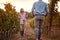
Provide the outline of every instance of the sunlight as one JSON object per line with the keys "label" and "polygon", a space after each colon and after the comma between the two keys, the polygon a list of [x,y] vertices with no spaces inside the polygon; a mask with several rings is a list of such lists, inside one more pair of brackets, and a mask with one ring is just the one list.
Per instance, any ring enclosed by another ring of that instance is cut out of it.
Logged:
{"label": "sunlight", "polygon": [[[12,5],[16,7],[16,11],[19,12],[21,8],[24,8],[25,11],[31,12],[31,8],[32,8],[34,2],[39,1],[37,0],[9,0],[11,1],[7,0],[0,0],[0,8],[4,9],[4,7],[1,3],[1,2],[4,3],[8,2],[12,4]],[[58,10],[60,13],[60,2],[58,2],[59,7]],[[48,0],[43,0],[44,2],[49,3]]]}
{"label": "sunlight", "polygon": [[44,2],[49,3],[49,1],[47,0],[43,0]]}
{"label": "sunlight", "polygon": [[58,3],[58,8],[59,6],[58,11],[59,13],[60,11],[60,0]]}
{"label": "sunlight", "polygon": [[[31,0],[27,1],[29,0],[24,1],[22,0],[22,1],[17,3],[16,5],[15,3],[16,9],[18,12],[19,12],[21,8],[24,8],[25,11],[31,12],[31,8],[32,8],[34,2],[35,2],[39,0]],[[44,2],[49,3],[48,0],[43,0]]]}
{"label": "sunlight", "polygon": [[0,8],[3,9],[4,9],[4,5],[0,2]]}

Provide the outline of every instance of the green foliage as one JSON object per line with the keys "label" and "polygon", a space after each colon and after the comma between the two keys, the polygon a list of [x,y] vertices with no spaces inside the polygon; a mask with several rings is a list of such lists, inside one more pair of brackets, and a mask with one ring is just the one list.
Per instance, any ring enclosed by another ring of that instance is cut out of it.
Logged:
{"label": "green foliage", "polygon": [[[6,3],[8,4],[5,4],[5,7],[6,11],[10,11],[12,10],[12,5],[10,3]],[[8,10],[8,9],[9,9],[10,10]]]}
{"label": "green foliage", "polygon": [[[58,14],[54,14],[53,17],[52,21],[52,25],[59,25],[60,23],[60,16],[58,12],[56,13]],[[49,26],[50,22],[50,14],[48,14],[45,20],[45,24],[43,25],[48,26]]]}
{"label": "green foliage", "polygon": [[[18,14],[15,9],[14,7],[13,9],[10,3],[7,4],[5,4],[5,10],[7,11],[5,11],[2,9],[0,9],[0,33],[3,33],[8,31],[9,34],[13,32],[14,33],[15,33],[20,30],[20,19],[18,18]],[[4,35],[2,35],[0,34],[3,38]]]}
{"label": "green foliage", "polygon": [[28,22],[33,29],[34,27],[34,18],[30,19],[28,19]]}
{"label": "green foliage", "polygon": [[26,18],[30,19],[28,18],[33,18],[33,16],[31,12],[27,12],[25,13],[29,16]]}

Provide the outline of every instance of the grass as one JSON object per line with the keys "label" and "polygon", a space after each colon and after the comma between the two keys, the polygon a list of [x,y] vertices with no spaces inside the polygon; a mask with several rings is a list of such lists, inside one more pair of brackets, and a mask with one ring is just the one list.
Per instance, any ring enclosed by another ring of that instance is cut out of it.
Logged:
{"label": "grass", "polygon": [[34,28],[34,18],[30,19],[27,20],[31,27]]}

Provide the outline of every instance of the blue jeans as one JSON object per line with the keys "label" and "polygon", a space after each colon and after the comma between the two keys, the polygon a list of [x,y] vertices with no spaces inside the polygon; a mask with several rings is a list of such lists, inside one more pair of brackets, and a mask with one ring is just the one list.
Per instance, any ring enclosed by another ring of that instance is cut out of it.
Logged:
{"label": "blue jeans", "polygon": [[34,22],[35,30],[34,28],[36,38],[40,38],[41,37],[41,33],[42,27],[43,26],[45,17],[41,15],[36,15],[35,18]]}

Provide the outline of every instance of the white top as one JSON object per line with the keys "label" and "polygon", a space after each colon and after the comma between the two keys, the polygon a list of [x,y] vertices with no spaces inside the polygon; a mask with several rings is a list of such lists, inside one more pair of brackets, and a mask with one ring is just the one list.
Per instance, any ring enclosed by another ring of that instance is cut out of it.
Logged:
{"label": "white top", "polygon": [[26,13],[22,14],[20,12],[20,24],[24,24],[26,20]]}

